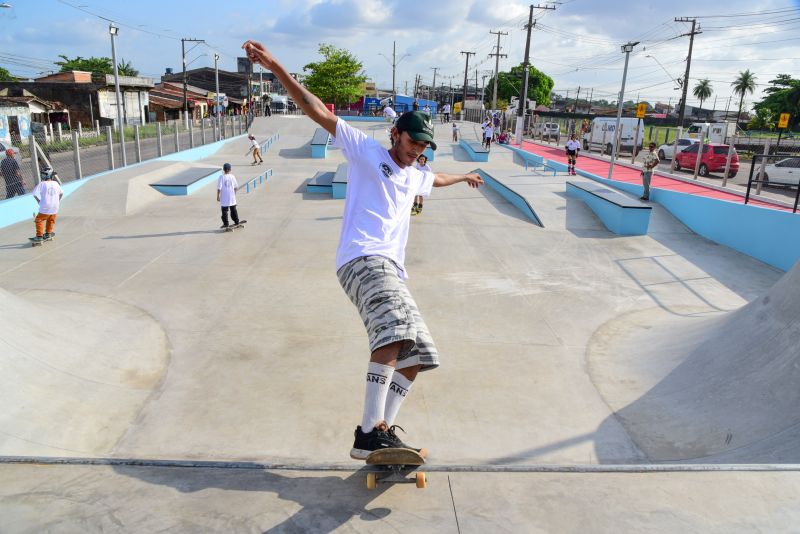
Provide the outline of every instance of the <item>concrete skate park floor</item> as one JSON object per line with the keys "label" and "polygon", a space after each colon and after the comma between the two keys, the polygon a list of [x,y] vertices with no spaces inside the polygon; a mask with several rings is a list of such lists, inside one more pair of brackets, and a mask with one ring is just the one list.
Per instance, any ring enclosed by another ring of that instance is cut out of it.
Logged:
{"label": "concrete skate park floor", "polygon": [[[480,167],[526,195],[545,224],[536,227],[491,189],[473,190],[462,184],[436,190],[413,221],[407,252],[409,284],[441,353],[442,367],[419,376],[398,418],[409,442],[431,450],[428,489],[391,485],[367,491],[361,463],[348,460],[353,431],[360,418],[368,347],[359,316],[338,285],[333,266],[344,201],[305,192],[304,183],[319,171],[334,171],[345,158],[334,148],[325,160],[311,160],[308,143],[316,126],[304,116],[258,119],[252,129],[258,139],[280,132],[261,166],[250,166],[246,139],[235,140],[196,165],[218,167],[229,161],[240,182],[273,168],[268,184],[239,195],[239,214],[249,222],[245,230],[223,234],[212,184],[187,197],[160,197],[131,184],[147,183],[133,172],[94,179],[65,200],[55,241],[35,250],[24,245],[32,229],[29,221],[0,230],[2,324],[0,448],[0,532],[66,531],[321,532],[335,531],[485,532],[500,531],[790,531],[800,523],[797,422],[790,410],[795,397],[784,389],[780,414],[765,418],[753,401],[740,418],[709,401],[698,408],[704,393],[696,378],[707,367],[697,354],[714,352],[707,331],[726,338],[725,350],[736,353],[736,335],[771,310],[752,310],[767,295],[780,311],[791,304],[797,268],[787,274],[696,235],[655,204],[648,236],[620,237],[611,234],[584,204],[563,194],[566,176],[540,176],[513,165],[511,153],[495,146],[487,163],[468,163],[444,126],[438,126],[435,171],[462,172]],[[781,359],[783,372],[751,376],[737,371],[729,384],[743,404],[794,379],[791,365]],[[386,124],[352,123],[386,144]],[[461,133],[477,140],[473,125],[464,123]],[[116,209],[94,209],[111,195]],[[167,174],[164,164],[140,171]]]}

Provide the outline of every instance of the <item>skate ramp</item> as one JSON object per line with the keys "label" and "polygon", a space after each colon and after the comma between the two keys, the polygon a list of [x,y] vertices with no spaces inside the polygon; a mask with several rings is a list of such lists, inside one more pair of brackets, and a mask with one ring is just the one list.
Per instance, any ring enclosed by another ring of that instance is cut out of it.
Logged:
{"label": "skate ramp", "polygon": [[159,160],[123,169],[95,178],[72,194],[59,213],[63,216],[114,217],[130,215],[138,212],[153,202],[164,199],[164,195],[155,189],[150,184],[169,179],[200,167],[208,167],[208,165]]}
{"label": "skate ramp", "polygon": [[800,272],[799,262],[764,295],[734,312],[713,315],[689,309],[667,311],[661,308],[631,313],[606,323],[594,335],[587,349],[587,358],[591,376],[597,388],[634,441],[650,460],[658,462],[800,463]]}
{"label": "skate ramp", "polygon": [[139,309],[110,299],[63,291],[31,291],[22,298],[0,289],[0,306],[3,310],[3,320],[0,324],[0,406],[0,456],[21,454],[59,456],[67,455],[92,456],[107,454],[135,422],[141,408],[161,379],[168,361],[168,343],[165,333],[151,317]]}

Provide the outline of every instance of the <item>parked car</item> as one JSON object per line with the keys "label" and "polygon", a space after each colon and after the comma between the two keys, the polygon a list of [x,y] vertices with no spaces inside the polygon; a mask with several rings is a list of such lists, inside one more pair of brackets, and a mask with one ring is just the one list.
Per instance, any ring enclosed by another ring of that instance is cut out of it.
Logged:
{"label": "parked car", "polygon": [[542,139],[546,138],[549,140],[552,138],[558,140],[560,136],[560,127],[558,123],[554,122],[545,122],[536,124],[535,134],[542,138]]}
{"label": "parked car", "polygon": [[19,158],[20,152],[18,148],[11,145],[4,141],[0,141],[0,159],[5,158],[6,150],[10,148],[14,150],[14,154],[15,158]]}
{"label": "parked car", "polygon": [[800,185],[800,157],[789,157],[770,164],[765,165],[763,177],[765,187],[770,182],[783,184]]}
{"label": "parked car", "polygon": [[[671,160],[673,157],[673,143],[665,143],[659,147],[658,152],[658,156],[659,160]],[[677,140],[677,151],[679,152],[691,145],[699,142],[699,140],[697,139],[682,138]]]}
{"label": "parked car", "polygon": [[[703,146],[703,152],[700,163],[698,174],[703,177],[708,176],[712,172],[724,171],[726,165],[726,161],[729,149],[729,145],[710,143]],[[696,163],[699,147],[699,143],[689,146],[675,156],[675,169],[678,170],[685,168],[693,171]],[[738,155],[734,149],[731,160],[728,177],[735,177],[739,169],[739,160]]]}

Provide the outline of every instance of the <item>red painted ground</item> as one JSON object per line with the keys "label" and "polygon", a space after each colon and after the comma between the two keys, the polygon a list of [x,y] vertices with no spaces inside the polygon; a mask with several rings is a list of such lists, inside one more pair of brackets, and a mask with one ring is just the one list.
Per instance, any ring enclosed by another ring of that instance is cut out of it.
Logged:
{"label": "red painted ground", "polygon": [[[725,201],[744,204],[744,197],[710,188],[699,183],[691,184],[655,172],[651,182],[651,188],[657,188],[713,198]],[[524,140],[522,148],[526,151],[535,153],[546,158],[566,163],[563,147],[553,147]],[[587,172],[606,178],[608,174],[610,163],[596,158],[583,156],[578,158],[576,167]],[[641,185],[640,171],[623,166],[614,165],[613,180]],[[791,209],[778,205],[751,198],[748,204],[785,211],[791,211]]]}

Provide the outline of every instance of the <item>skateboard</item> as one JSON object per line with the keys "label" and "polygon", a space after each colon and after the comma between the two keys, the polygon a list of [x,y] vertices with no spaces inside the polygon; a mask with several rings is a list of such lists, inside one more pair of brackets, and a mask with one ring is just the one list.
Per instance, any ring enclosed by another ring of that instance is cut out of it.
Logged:
{"label": "skateboard", "polygon": [[51,241],[55,238],[52,235],[51,237],[43,238],[39,241],[37,241],[35,237],[32,237],[28,238],[31,243],[32,247],[40,246],[46,241]]}
{"label": "skateboard", "polygon": [[237,224],[231,225],[226,228],[222,229],[226,232],[231,232],[237,229],[243,229],[245,224],[247,221],[246,220],[242,220]]}
{"label": "skateboard", "polygon": [[426,487],[426,477],[424,472],[416,472],[412,478],[405,475],[412,472],[425,463],[425,459],[415,451],[410,449],[394,448],[388,448],[372,452],[366,459],[366,464],[376,466],[379,470],[367,472],[367,489],[375,489],[378,482],[385,483],[415,483],[417,487],[421,489]]}

